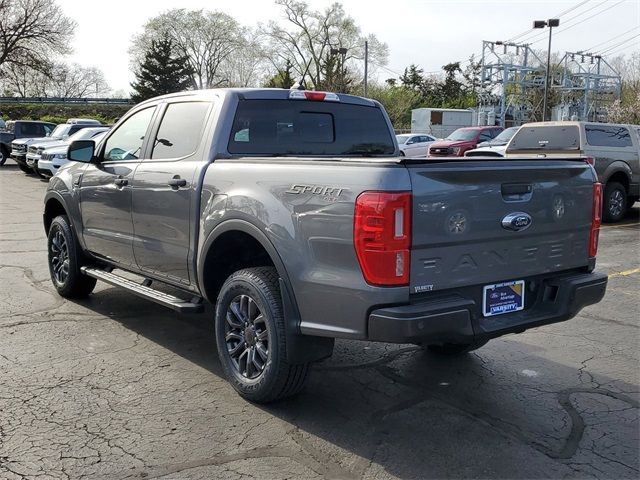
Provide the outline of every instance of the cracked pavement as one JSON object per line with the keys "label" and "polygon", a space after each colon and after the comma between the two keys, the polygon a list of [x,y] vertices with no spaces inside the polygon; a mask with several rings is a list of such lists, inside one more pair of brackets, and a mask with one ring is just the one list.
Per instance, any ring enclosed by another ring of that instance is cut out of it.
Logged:
{"label": "cracked pavement", "polygon": [[569,321],[494,340],[466,357],[446,360],[431,357],[414,346],[337,341],[333,357],[315,366],[306,390],[297,397],[265,408],[243,401],[223,379],[212,334],[211,313],[185,317],[100,282],[89,299],[72,303],[57,296],[49,280],[41,215],[45,182],[24,174],[10,161],[0,171],[0,478],[226,479],[317,478],[640,478],[639,386],[640,382],[640,246],[639,203],[623,223],[602,228],[598,269],[611,275],[606,299]]}

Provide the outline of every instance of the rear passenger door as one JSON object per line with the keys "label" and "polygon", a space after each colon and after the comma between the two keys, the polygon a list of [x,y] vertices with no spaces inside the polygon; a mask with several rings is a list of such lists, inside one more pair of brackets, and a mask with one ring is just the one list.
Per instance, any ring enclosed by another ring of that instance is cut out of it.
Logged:
{"label": "rear passenger door", "polygon": [[132,186],[132,215],[135,234],[134,241],[134,254],[139,269],[181,284],[190,284],[189,265],[192,229],[197,201],[197,179],[194,175],[206,156],[203,138],[206,122],[212,106],[212,102],[192,101],[184,101],[165,104],[159,116],[160,120],[152,135],[151,155],[140,164],[135,173]]}

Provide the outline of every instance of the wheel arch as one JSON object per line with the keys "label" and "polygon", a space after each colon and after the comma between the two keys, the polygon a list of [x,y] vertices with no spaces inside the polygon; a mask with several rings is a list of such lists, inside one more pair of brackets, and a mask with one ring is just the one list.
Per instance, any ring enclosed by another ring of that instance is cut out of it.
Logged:
{"label": "wheel arch", "polygon": [[598,175],[599,178],[603,186],[612,181],[621,183],[625,188],[628,194],[630,186],[632,175],[631,169],[627,163],[620,161],[616,161],[608,166],[602,175]]}
{"label": "wheel arch", "polygon": [[610,174],[606,180],[605,185],[612,182],[616,182],[623,185],[627,194],[629,194],[630,184],[631,179],[627,172],[623,170],[617,170]]}
{"label": "wheel arch", "polygon": [[[300,335],[299,328],[301,319],[294,292],[285,266],[277,250],[266,234],[247,220],[229,219],[216,226],[211,232],[203,244],[197,266],[197,275],[200,291],[211,304],[215,305],[220,288],[228,276],[237,268],[245,268],[251,266],[262,266],[268,261],[278,272],[287,339],[287,355],[289,363],[303,363],[328,357],[333,349],[333,339]],[[239,251],[244,257],[237,262],[232,256]],[[257,249],[250,252],[244,251],[245,248]]]}
{"label": "wheel arch", "polygon": [[43,215],[43,221],[45,233],[48,234],[52,222],[54,218],[60,215],[66,215],[69,217],[68,211],[65,203],[62,197],[54,193],[50,193],[45,199],[45,207]]}

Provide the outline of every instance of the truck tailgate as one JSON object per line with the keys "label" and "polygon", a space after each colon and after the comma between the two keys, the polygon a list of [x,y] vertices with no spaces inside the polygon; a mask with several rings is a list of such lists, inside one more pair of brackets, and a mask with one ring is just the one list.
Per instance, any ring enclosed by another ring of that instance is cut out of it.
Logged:
{"label": "truck tailgate", "polygon": [[416,293],[520,279],[530,276],[588,265],[588,247],[592,214],[592,201],[594,176],[590,166],[581,161],[549,160],[509,160],[460,161],[407,164],[411,179],[413,195],[411,266],[410,284],[412,293]]}

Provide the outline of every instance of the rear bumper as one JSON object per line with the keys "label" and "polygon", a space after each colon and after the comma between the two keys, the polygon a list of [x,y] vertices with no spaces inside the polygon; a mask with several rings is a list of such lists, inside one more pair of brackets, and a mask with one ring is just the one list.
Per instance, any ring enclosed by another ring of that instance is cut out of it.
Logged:
{"label": "rear bumper", "polygon": [[378,309],[371,312],[368,321],[368,340],[396,343],[419,343],[432,344],[455,343],[473,343],[493,338],[510,333],[518,333],[530,328],[567,320],[575,316],[582,308],[599,302],[605,295],[608,277],[600,273],[580,273],[563,275],[544,279],[536,289],[534,300],[522,311],[486,318],[481,315],[481,308],[474,299],[456,295],[450,295],[424,302],[408,305]]}

